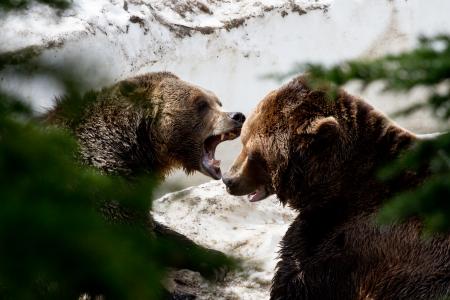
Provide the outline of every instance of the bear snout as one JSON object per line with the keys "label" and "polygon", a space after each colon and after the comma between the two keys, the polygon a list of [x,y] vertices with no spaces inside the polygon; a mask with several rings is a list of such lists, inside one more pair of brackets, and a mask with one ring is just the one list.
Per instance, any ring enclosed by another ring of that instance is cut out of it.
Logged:
{"label": "bear snout", "polygon": [[222,180],[226,187],[227,192],[233,195],[237,195],[235,194],[236,186],[236,179],[234,178],[227,172],[222,176]]}
{"label": "bear snout", "polygon": [[222,176],[222,180],[226,187],[227,192],[232,195],[239,196],[245,195],[249,193],[246,189],[243,189],[242,184],[242,183],[239,177],[234,177],[227,172]]}
{"label": "bear snout", "polygon": [[232,186],[234,184],[233,179],[232,177],[229,177],[228,173],[225,173],[222,178],[223,183],[225,184],[227,188],[230,186]]}

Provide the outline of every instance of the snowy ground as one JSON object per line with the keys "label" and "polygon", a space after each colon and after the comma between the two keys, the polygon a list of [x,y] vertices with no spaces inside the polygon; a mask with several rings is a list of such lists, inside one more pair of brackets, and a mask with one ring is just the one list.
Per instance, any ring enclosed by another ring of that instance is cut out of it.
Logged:
{"label": "snowy ground", "polygon": [[243,259],[243,270],[238,272],[227,275],[224,282],[217,284],[209,284],[198,275],[188,271],[184,271],[176,278],[182,278],[183,284],[177,284],[178,288],[195,294],[201,299],[236,299],[251,300],[268,299],[270,284],[276,262],[278,244],[296,214],[287,207],[282,207],[279,201],[273,196],[258,203],[251,203],[244,197],[236,197],[227,194],[222,183],[218,181],[211,181],[196,187],[188,188],[184,190],[166,195],[155,201],[153,207],[155,219],[188,236],[200,244],[223,252],[236,257]]}

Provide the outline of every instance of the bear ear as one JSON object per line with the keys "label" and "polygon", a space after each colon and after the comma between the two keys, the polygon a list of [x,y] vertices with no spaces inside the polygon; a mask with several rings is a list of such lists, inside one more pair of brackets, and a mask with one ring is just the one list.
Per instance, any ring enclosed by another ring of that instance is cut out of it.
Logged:
{"label": "bear ear", "polygon": [[340,129],[340,124],[334,117],[330,116],[328,117],[321,117],[317,118],[311,122],[311,124],[307,127],[305,131],[307,134],[311,134],[315,136],[315,140],[320,141],[328,140],[331,138],[338,136]]}
{"label": "bear ear", "polygon": [[122,95],[127,96],[128,96],[133,93],[138,89],[139,85],[139,83],[137,79],[131,78],[132,79],[127,79],[120,82],[119,83],[119,89]]}

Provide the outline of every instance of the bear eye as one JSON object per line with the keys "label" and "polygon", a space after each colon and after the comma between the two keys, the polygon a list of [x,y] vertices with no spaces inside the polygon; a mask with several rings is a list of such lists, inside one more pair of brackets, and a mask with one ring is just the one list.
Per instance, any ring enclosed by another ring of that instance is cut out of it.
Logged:
{"label": "bear eye", "polygon": [[249,161],[258,161],[262,159],[262,157],[260,153],[256,151],[253,151],[247,154],[249,155],[247,157]]}
{"label": "bear eye", "polygon": [[202,112],[206,110],[209,106],[209,105],[205,100],[201,100],[197,102],[196,107],[197,105],[197,110],[200,112]]}

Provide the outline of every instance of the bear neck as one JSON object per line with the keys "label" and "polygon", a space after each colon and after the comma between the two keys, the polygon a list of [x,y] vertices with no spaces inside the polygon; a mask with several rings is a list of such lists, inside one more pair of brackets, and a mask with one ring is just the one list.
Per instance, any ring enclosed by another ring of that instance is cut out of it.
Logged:
{"label": "bear neck", "polygon": [[[371,217],[379,209],[383,202],[399,192],[417,186],[426,178],[426,173],[418,174],[410,171],[406,171],[398,176],[395,181],[386,183],[378,180],[376,174],[379,167],[391,162],[414,144],[416,140],[414,135],[389,122],[386,126],[377,128],[372,126],[363,131],[359,130],[362,137],[352,146],[356,149],[364,147],[370,150],[370,155],[364,152],[345,163],[345,169],[338,170],[342,175],[338,184],[332,185],[331,181],[325,184],[331,189],[309,189],[305,192],[301,187],[301,180],[288,182],[290,183],[284,186],[284,190],[290,190],[289,194],[276,192],[281,201],[296,209],[299,213],[294,225],[288,231],[290,236],[295,235],[296,244],[291,247],[288,243],[282,248],[295,247],[295,253],[301,261],[315,254],[317,250],[318,245],[324,242],[341,228],[357,219]],[[344,235],[338,235],[335,241],[340,244],[339,239]]]}
{"label": "bear neck", "polygon": [[[290,236],[294,235],[297,242],[294,246],[297,259],[304,261],[309,257],[314,256],[319,245],[327,241],[330,237],[334,236],[333,242],[340,244],[345,234],[336,234],[342,228],[356,220],[371,218],[378,210],[384,201],[401,191],[412,188],[420,184],[426,178],[428,171],[417,173],[406,171],[398,176],[394,181],[388,183],[379,181],[376,176],[379,164],[383,165],[396,158],[413,145],[416,139],[412,134],[392,124],[378,136],[379,140],[371,139],[372,143],[366,146],[374,150],[372,155],[368,155],[366,160],[362,160],[357,164],[347,166],[351,171],[342,177],[345,183],[339,187],[339,192],[330,195],[329,191],[322,193],[316,192],[292,194],[294,201],[288,201],[289,205],[297,203],[308,203],[301,206],[293,206],[299,213],[294,225],[289,230]],[[281,246],[285,249],[291,245],[287,244]],[[361,143],[368,143],[368,140],[361,140]],[[370,132],[365,132],[369,136]]]}
{"label": "bear neck", "polygon": [[379,178],[378,174],[381,169],[388,166],[393,163],[408,150],[418,142],[417,137],[412,133],[405,129],[398,126],[387,117],[362,101],[358,103],[358,112],[360,116],[355,121],[358,131],[352,133],[356,138],[351,144],[351,148],[349,152],[352,154],[346,164],[348,171],[343,173],[343,180],[344,184],[340,197],[351,203],[357,211],[362,210],[370,211],[378,209],[383,201],[391,197],[395,194],[415,187],[421,183],[426,176],[426,171],[414,172],[407,170],[402,171],[394,180],[384,181]]}
{"label": "bear neck", "polygon": [[80,156],[82,161],[87,164],[92,165],[109,174],[115,174],[131,178],[143,174],[151,174],[159,178],[163,177],[167,171],[166,168],[169,164],[164,158],[169,157],[161,147],[156,150],[156,145],[161,144],[156,129],[152,127],[152,120],[145,114],[143,110],[135,105],[118,101],[101,101],[93,107],[88,115],[75,131],[80,145]]}

